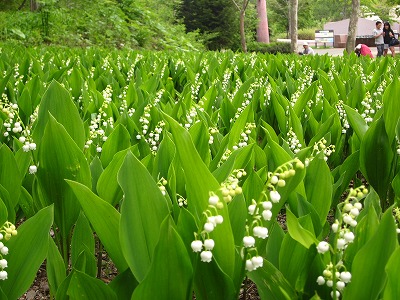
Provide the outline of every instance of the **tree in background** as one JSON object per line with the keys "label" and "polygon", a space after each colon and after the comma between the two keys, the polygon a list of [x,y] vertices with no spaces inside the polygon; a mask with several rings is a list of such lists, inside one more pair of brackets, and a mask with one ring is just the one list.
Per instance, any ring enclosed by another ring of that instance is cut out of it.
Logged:
{"label": "tree in background", "polygon": [[360,11],[360,0],[352,0],[352,9],[349,23],[348,34],[346,45],[346,51],[349,53],[353,52],[355,45],[356,39],[357,27],[358,19]]}
{"label": "tree in background", "polygon": [[246,53],[247,51],[246,37],[245,30],[245,13],[250,0],[243,0],[242,3],[239,3],[239,1],[233,0],[232,1],[238,10],[240,14],[240,24],[239,22],[241,42],[242,51]]}
{"label": "tree in background", "polygon": [[289,16],[290,22],[289,26],[290,30],[291,48],[292,53],[297,51],[297,44],[298,38],[297,34],[298,26],[298,15],[297,17],[298,9],[298,0],[289,0]]}
{"label": "tree in background", "polygon": [[238,48],[240,44],[238,43],[239,39],[239,27],[236,21],[237,12],[236,11],[233,3],[229,0],[182,0],[178,16],[182,18],[187,32],[192,32],[199,31],[202,35],[205,41],[207,47],[211,50],[215,50],[223,48]]}
{"label": "tree in background", "polygon": [[257,0],[257,11],[259,22],[257,30],[257,41],[260,42],[265,43],[269,43],[269,31],[268,24],[267,11],[266,0]]}

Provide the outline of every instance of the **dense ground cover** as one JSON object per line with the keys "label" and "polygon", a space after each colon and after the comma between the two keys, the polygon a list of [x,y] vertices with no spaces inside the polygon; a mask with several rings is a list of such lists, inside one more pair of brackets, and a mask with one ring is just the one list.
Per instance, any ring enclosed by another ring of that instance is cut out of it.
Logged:
{"label": "dense ground cover", "polygon": [[[370,60],[350,55],[345,57],[245,54],[229,52],[149,52],[105,51],[94,49],[12,49],[4,47],[0,54],[1,90],[0,134],[0,224],[4,221],[0,263],[1,290],[3,299],[16,299],[29,288],[44,259],[51,293],[57,299],[77,298],[100,299],[190,299],[195,292],[196,299],[236,299],[246,276],[256,283],[261,299],[324,299],[339,296],[346,299],[396,299],[399,295],[396,273],[400,264],[397,199],[400,194],[398,155],[400,111],[396,107],[400,87],[398,62],[389,58]],[[118,270],[118,274],[109,285],[96,278],[98,251],[105,251]],[[287,230],[276,221],[279,212],[285,213]],[[16,230],[13,224],[23,222]]]}

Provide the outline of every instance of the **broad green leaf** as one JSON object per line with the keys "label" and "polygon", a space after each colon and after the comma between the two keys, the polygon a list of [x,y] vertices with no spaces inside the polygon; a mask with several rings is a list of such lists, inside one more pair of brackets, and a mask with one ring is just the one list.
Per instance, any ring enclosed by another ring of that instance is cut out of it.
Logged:
{"label": "broad green leaf", "polygon": [[368,242],[357,253],[354,259],[351,270],[352,276],[351,283],[346,288],[344,292],[343,299],[377,299],[383,288],[387,278],[385,271],[385,267],[391,256],[398,245],[397,238],[396,228],[391,209],[388,209],[383,216],[380,224],[376,232]]}
{"label": "broad green leaf", "polygon": [[62,257],[53,239],[49,236],[49,244],[47,256],[46,261],[46,271],[50,290],[52,295],[56,295],[58,288],[65,279],[66,277],[66,271],[64,262]]}
{"label": "broad green leaf", "polygon": [[8,192],[12,196],[10,205],[14,208],[17,204],[19,199],[20,192],[21,192],[20,188],[22,183],[22,177],[19,171],[17,163],[11,150],[4,144],[0,146],[0,166],[1,164],[0,172],[0,183]]}
{"label": "broad green leaf", "polygon": [[84,273],[92,277],[95,277],[97,272],[97,267],[96,258],[92,252],[85,245],[81,248],[83,249],[77,257],[74,263],[73,268],[74,270],[83,272]]}
{"label": "broad green leaf", "polygon": [[385,88],[383,96],[384,116],[385,126],[389,141],[389,144],[392,144],[393,140],[394,140],[396,128],[399,121],[400,115],[400,110],[398,109],[398,105],[397,100],[400,96],[400,82],[398,78],[394,77],[391,83]]}
{"label": "broad green leaf", "polygon": [[349,123],[351,127],[354,131],[360,140],[362,140],[369,127],[362,116],[356,111],[352,108],[346,105],[343,105],[346,112]]}
{"label": "broad green leaf", "polygon": [[89,222],[85,216],[81,210],[81,212],[77,220],[76,224],[74,228],[71,244],[71,262],[73,267],[81,252],[88,248],[90,253],[94,256],[95,250],[95,243],[93,233],[91,228]]}
{"label": "broad green leaf", "polygon": [[93,299],[102,300],[110,300],[117,299],[116,294],[112,291],[110,287],[106,285],[103,281],[99,280],[79,271],[75,270],[72,275],[67,293],[71,299],[85,299],[89,300]]}
{"label": "broad green leaf", "polygon": [[10,239],[6,245],[9,249],[9,253],[7,256],[8,266],[7,271],[8,275],[8,279],[0,282],[0,286],[9,299],[17,299],[30,287],[36,276],[37,271],[47,256],[49,236],[50,229],[53,223],[53,205],[40,210],[35,216],[25,221],[18,229],[18,235]]}
{"label": "broad green leaf", "polygon": [[295,290],[285,278],[281,272],[272,264],[267,260],[264,259],[263,266],[254,271],[248,273],[248,277],[256,284],[258,293],[262,300],[273,299],[285,300],[290,300],[297,299],[297,295]]}
{"label": "broad green leaf", "polygon": [[272,225],[270,226],[269,231],[269,235],[266,247],[265,257],[267,257],[269,262],[273,264],[275,267],[279,269],[279,255],[282,243],[285,236],[285,232],[283,230],[281,226],[278,222],[274,221]]}
{"label": "broad green leaf", "polygon": [[319,241],[316,238],[314,234],[301,226],[301,225],[294,214],[287,207],[286,211],[287,223],[288,231],[290,235],[293,239],[297,241],[306,248],[310,248],[310,246],[314,244],[318,244]]}
{"label": "broad green leaf", "polygon": [[122,251],[132,272],[140,283],[144,279],[149,270],[156,245],[159,238],[161,223],[169,213],[168,203],[150,174],[140,161],[129,151],[118,174],[118,180],[124,193],[124,200],[121,209],[120,229],[119,233]]}
{"label": "broad green leaf", "polygon": [[130,135],[127,129],[122,125],[118,124],[107,139],[102,148],[101,156],[101,160],[104,167],[108,166],[108,164],[112,161],[113,157],[116,153],[126,149],[130,147]]}
{"label": "broad green leaf", "polygon": [[37,125],[33,133],[34,140],[39,146],[45,131],[46,126],[50,118],[50,114],[62,125],[75,142],[78,147],[82,150],[85,143],[85,138],[83,122],[79,115],[78,109],[73,102],[69,93],[61,84],[56,81],[52,81],[43,96],[39,108]]}
{"label": "broad green leaf", "polygon": [[320,156],[313,159],[309,164],[304,181],[307,198],[307,201],[311,203],[314,207],[318,214],[320,218],[321,225],[325,224],[327,215],[329,211],[331,206],[332,192],[332,186],[333,182],[331,174],[328,166],[324,160]]}
{"label": "broad green leaf", "polygon": [[49,204],[54,203],[54,216],[55,222],[59,228],[63,237],[67,237],[79,214],[80,209],[76,197],[65,181],[65,179],[73,180],[81,183],[89,187],[91,186],[91,177],[88,162],[80,149],[68,134],[65,128],[53,118],[51,117],[44,133],[42,142],[40,146],[39,156],[40,166],[37,172],[37,178],[40,184],[41,190],[45,199],[45,203]]}
{"label": "broad green leaf", "polygon": [[169,215],[161,225],[160,238],[154,251],[154,254],[149,271],[147,275],[134,291],[131,299],[184,299],[189,299],[192,295],[191,282],[192,284],[193,271],[189,256],[183,242],[175,228],[172,218]]}
{"label": "broad green leaf", "polygon": [[117,299],[130,299],[133,292],[136,287],[137,287],[138,283],[129,268],[128,267],[125,271],[119,274],[109,283],[109,287],[114,291],[117,296]]}
{"label": "broad green leaf", "polygon": [[396,247],[398,248],[394,251],[386,265],[385,270],[387,275],[387,279],[386,286],[384,292],[383,299],[388,300],[395,300],[400,298],[400,286],[398,283],[398,271],[400,268],[400,247]]}
{"label": "broad green leaf", "polygon": [[114,155],[113,160],[108,164],[108,165],[104,171],[103,171],[98,180],[96,189],[98,194],[101,198],[109,203],[113,206],[117,205],[118,202],[122,200],[123,195],[122,190],[118,183],[118,173],[125,159],[125,157],[128,151],[124,150]]}
{"label": "broad green leaf", "polygon": [[360,151],[360,170],[380,197],[382,202],[386,202],[386,196],[390,180],[390,173],[393,154],[385,128],[383,118],[381,118],[373,123],[366,133],[362,141]]}
{"label": "broad green leaf", "polygon": [[118,269],[121,272],[128,268],[126,261],[122,253],[118,233],[119,231],[120,215],[112,205],[98,197],[87,187],[79,183],[71,181],[67,181],[76,196],[92,226],[97,235],[98,235],[108,254]]}
{"label": "broad green leaf", "polygon": [[[168,121],[173,138],[181,164],[185,174],[187,198],[188,200],[188,210],[193,214],[197,221],[201,220],[204,212],[208,207],[209,192],[214,192],[219,193],[220,185],[201,159],[195,148],[188,132],[173,119],[165,115],[166,120]],[[210,236],[214,239],[216,245],[213,251],[213,254],[220,268],[230,277],[234,272],[235,251],[233,235],[229,219],[228,210],[225,204],[223,208],[218,213],[223,216],[224,222],[218,226],[218,228],[212,232]]]}

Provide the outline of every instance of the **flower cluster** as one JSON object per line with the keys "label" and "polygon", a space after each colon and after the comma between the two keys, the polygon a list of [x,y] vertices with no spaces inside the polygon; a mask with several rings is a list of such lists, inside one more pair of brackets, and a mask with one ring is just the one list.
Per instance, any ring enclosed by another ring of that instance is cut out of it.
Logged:
{"label": "flower cluster", "polygon": [[347,271],[342,259],[347,246],[354,241],[355,236],[353,231],[357,224],[356,219],[362,208],[362,204],[359,202],[367,195],[368,191],[363,185],[359,187],[350,190],[346,200],[338,205],[339,213],[339,218],[335,220],[331,227],[333,235],[332,244],[330,244],[326,241],[322,241],[316,246],[318,253],[324,254],[329,251],[333,254],[332,257],[333,261],[331,261],[321,275],[324,275],[317,278],[317,282],[320,286],[325,284],[333,289],[331,294],[336,296],[336,298],[340,297],[341,293],[345,287],[346,283],[350,282],[351,276],[350,272]]}
{"label": "flower cluster", "polygon": [[183,198],[181,195],[177,194],[177,199],[178,205],[180,208],[185,207],[187,207],[187,199]]}
{"label": "flower cluster", "polygon": [[347,115],[345,110],[343,106],[343,104],[344,104],[342,100],[339,100],[337,104],[335,105],[338,112],[339,116],[342,126],[342,133],[345,134],[350,127],[350,126],[347,119]]}
{"label": "flower cluster", "polygon": [[191,243],[191,247],[194,252],[200,252],[200,257],[202,262],[211,262],[213,256],[212,251],[215,245],[214,240],[210,238],[210,234],[217,226],[223,222],[223,217],[218,214],[218,209],[223,209],[223,204],[215,193],[210,193],[209,200],[209,204],[207,210],[202,213],[205,218],[203,222],[202,230],[198,233],[194,233],[196,239]]}
{"label": "flower cluster", "polygon": [[108,128],[113,128],[114,124],[114,121],[112,117],[108,119],[103,119],[103,117],[107,117],[107,113],[100,113],[98,114],[92,114],[91,122],[89,126],[89,138],[86,142],[84,148],[88,150],[91,146],[95,147],[97,153],[101,153],[103,144],[107,139],[106,133]]}
{"label": "flower cluster", "polygon": [[[336,282],[336,288],[335,290],[336,298],[339,298],[347,283],[351,282],[351,273],[345,270],[344,266],[341,261],[334,267],[332,263],[328,264],[324,271],[323,270],[322,276],[317,277],[317,284],[322,285],[326,284],[328,287],[332,288]],[[334,294],[332,290],[331,295],[332,299]],[[345,271],[339,272],[339,271],[337,271],[341,269]]]}
{"label": "flower cluster", "polygon": [[371,97],[370,93],[367,91],[365,97],[361,103],[363,105],[364,109],[363,113],[361,115],[367,123],[371,123],[373,120],[373,116],[374,116],[376,112],[373,106],[374,101],[373,100]]}
{"label": "flower cluster", "polygon": [[255,123],[246,123],[244,130],[242,131],[240,135],[240,139],[237,145],[235,145],[231,148],[234,150],[244,147],[248,145],[249,135],[251,134],[252,130],[256,128],[256,127]]}
{"label": "flower cluster", "polygon": [[[19,114],[19,109],[18,104],[6,102],[9,100],[5,98],[5,102],[1,101],[0,104],[1,111],[7,116],[6,120],[3,124],[4,128],[3,136],[10,139],[13,137],[17,138],[23,145],[22,147],[24,152],[32,151],[36,149],[36,145],[33,141],[31,135],[30,124],[26,128],[20,119]],[[31,123],[35,120],[37,116],[37,108],[31,117]]]}
{"label": "flower cluster", "polygon": [[242,193],[242,189],[239,185],[239,181],[242,177],[247,175],[244,169],[235,169],[221,185],[221,191],[223,198],[223,200],[227,203],[231,202],[234,196]]}
{"label": "flower cluster", "polygon": [[298,84],[298,88],[297,89],[292,95],[290,101],[291,106],[293,107],[299,98],[304,92],[311,84],[313,82],[314,72],[311,68],[311,67],[306,65],[305,67],[304,65],[304,71],[302,72],[302,76],[297,79]]}
{"label": "flower cluster", "polygon": [[167,184],[168,183],[167,180],[162,177],[161,177],[157,183],[157,185],[159,188],[161,192],[165,197],[166,194],[166,187],[165,187]]}
{"label": "flower cluster", "polygon": [[291,127],[288,132],[287,135],[287,141],[291,150],[296,154],[301,150],[302,146],[302,145],[298,139],[298,138],[292,127]]}
{"label": "flower cluster", "polygon": [[305,160],[305,165],[308,166],[311,161],[320,153],[322,152],[324,155],[324,160],[327,161],[330,155],[335,152],[335,145],[330,145],[326,146],[327,142],[325,138],[323,138],[314,144],[313,149],[311,155],[307,158]]}
{"label": "flower cluster", "polygon": [[214,135],[218,133],[218,131],[219,133],[218,128],[214,127],[210,127],[209,130],[209,143],[210,145],[214,143]]}
{"label": "flower cluster", "polygon": [[243,244],[246,255],[245,269],[248,271],[252,271],[263,265],[263,261],[262,257],[258,256],[258,251],[255,246],[256,238],[264,239],[268,237],[268,229],[263,222],[272,220],[272,212],[273,204],[278,203],[282,197],[277,190],[278,187],[283,188],[286,184],[286,180],[296,174],[296,169],[304,169],[304,164],[298,159],[296,158],[288,162],[277,168],[275,172],[268,173],[268,178],[265,187],[267,188],[263,193],[262,197],[258,202],[253,199],[251,203],[248,207],[249,218],[247,220],[246,230],[247,234],[243,239]]}
{"label": "flower cluster", "polygon": [[9,250],[7,246],[6,247],[2,241],[2,240],[7,241],[13,236],[17,236],[17,231],[15,225],[7,221],[6,221],[0,230],[0,280],[6,280],[8,277],[7,271],[3,270],[8,266],[7,260],[3,257],[9,253]]}

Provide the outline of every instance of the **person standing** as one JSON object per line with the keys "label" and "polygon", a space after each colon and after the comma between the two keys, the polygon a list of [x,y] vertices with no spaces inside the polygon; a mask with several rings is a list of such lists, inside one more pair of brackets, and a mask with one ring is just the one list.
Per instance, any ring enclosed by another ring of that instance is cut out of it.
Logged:
{"label": "person standing", "polygon": [[386,56],[388,52],[388,50],[390,50],[393,58],[395,55],[395,50],[394,46],[389,46],[390,42],[395,35],[388,22],[386,22],[385,21],[383,30],[384,44],[384,50],[383,55]]}
{"label": "person standing", "polygon": [[377,57],[379,57],[383,55],[384,49],[384,35],[382,27],[382,23],[379,19],[376,23],[376,27],[373,31],[373,35],[375,39],[375,44],[377,48]]}

